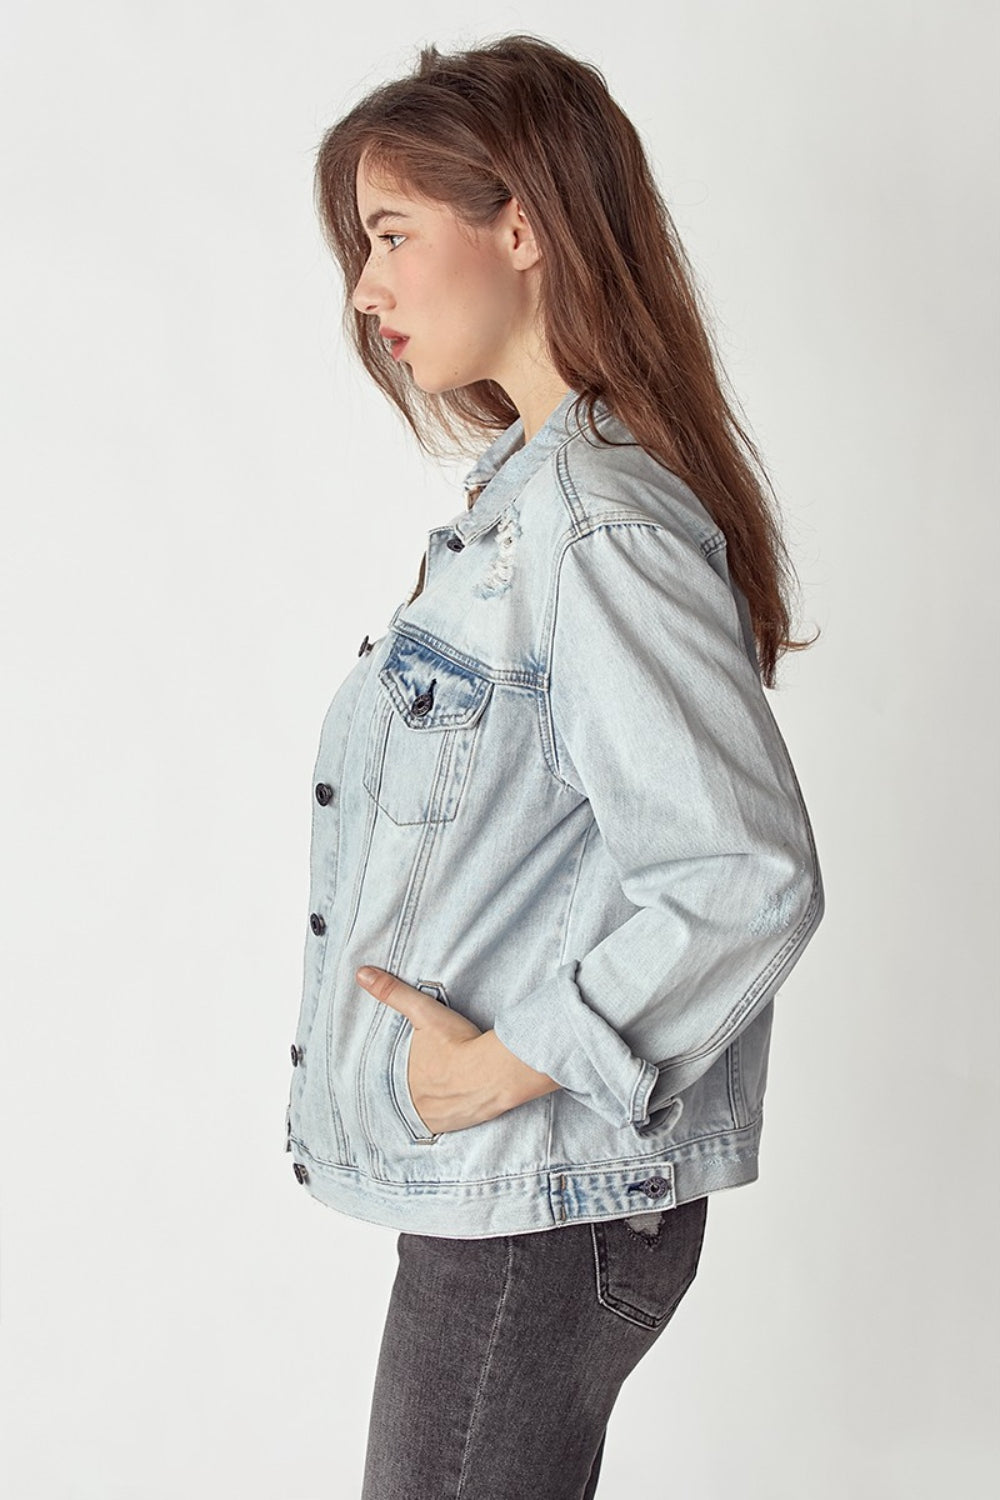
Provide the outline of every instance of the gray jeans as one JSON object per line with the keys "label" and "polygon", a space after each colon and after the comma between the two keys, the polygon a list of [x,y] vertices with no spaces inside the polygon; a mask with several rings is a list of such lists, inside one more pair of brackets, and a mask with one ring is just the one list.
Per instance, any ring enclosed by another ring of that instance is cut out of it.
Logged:
{"label": "gray jeans", "polygon": [[474,1240],[400,1233],[397,1243],[399,1263],[388,1306],[372,1399],[362,1500],[591,1500],[596,1492],[607,1423],[622,1384],[661,1333],[697,1273],[707,1214],[706,1196],[672,1209],[546,1231]]}

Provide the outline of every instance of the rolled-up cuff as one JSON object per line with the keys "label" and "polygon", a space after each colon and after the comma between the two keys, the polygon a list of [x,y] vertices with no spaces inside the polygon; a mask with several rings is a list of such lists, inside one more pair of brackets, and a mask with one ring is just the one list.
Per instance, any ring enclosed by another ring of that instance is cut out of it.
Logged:
{"label": "rolled-up cuff", "polygon": [[549,1076],[571,1095],[616,1126],[643,1126],[649,1122],[649,1100],[659,1075],[656,1065],[634,1055],[618,1033],[585,1002],[575,982],[578,959],[563,964],[552,978],[520,1000],[500,1010],[493,1023],[493,1031],[505,1047],[534,1069]]}

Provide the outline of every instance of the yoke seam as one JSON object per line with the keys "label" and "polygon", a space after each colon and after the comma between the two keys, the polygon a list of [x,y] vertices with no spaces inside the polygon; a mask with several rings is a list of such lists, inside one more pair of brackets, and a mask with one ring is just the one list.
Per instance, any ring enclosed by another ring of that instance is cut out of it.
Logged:
{"label": "yoke seam", "polygon": [[604,518],[590,522],[586,530],[577,530],[564,534],[555,564],[553,582],[543,624],[543,639],[542,644],[544,669],[541,675],[539,708],[543,758],[547,769],[558,786],[580,795],[587,794],[562,774],[559,757],[551,699],[553,683],[554,640],[558,618],[558,595],[564,558],[573,546],[597,532],[620,526],[636,526],[671,534],[668,527],[647,517],[637,517],[634,512],[622,512],[619,519]]}

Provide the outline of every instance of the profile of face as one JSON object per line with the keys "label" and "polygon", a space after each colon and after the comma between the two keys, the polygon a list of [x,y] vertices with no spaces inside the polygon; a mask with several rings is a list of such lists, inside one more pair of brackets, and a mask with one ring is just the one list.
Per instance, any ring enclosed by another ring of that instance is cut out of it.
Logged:
{"label": "profile of face", "polygon": [[383,176],[371,176],[363,157],[356,173],[357,208],[372,248],[351,296],[356,309],[377,319],[379,328],[402,334],[406,342],[390,345],[390,351],[407,365],[417,386],[435,394],[491,378],[507,390],[517,383],[516,372],[536,346],[535,324],[541,259],[534,237],[517,200],[512,196],[492,226],[478,230],[463,223],[448,206],[413,194]]}

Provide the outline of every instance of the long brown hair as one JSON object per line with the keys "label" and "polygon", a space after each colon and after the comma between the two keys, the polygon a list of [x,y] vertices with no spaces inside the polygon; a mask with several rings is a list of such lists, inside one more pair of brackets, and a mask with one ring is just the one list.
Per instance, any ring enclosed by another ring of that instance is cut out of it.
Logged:
{"label": "long brown hair", "polygon": [[788,598],[793,571],[776,518],[777,503],[758,452],[734,414],[695,278],[634,126],[610,95],[601,70],[523,32],[445,55],[425,44],[411,75],[375,87],[321,137],[315,169],[316,204],[324,237],[343,271],[346,285],[344,332],[372,378],[402,412],[423,451],[440,456],[508,427],[519,415],[503,388],[490,379],[440,393],[423,393],[385,349],[375,319],[358,311],[350,298],[370,253],[357,210],[356,173],[359,160],[415,194],[448,206],[466,225],[486,227],[516,194],[542,251],[541,312],[552,362],[567,386],[581,393],[580,410],[598,442],[592,406],[600,396],[640,445],[689,485],[726,536],[729,573],[748,599],[764,686],[774,687],[778,656],[813,644],[790,639]]}

